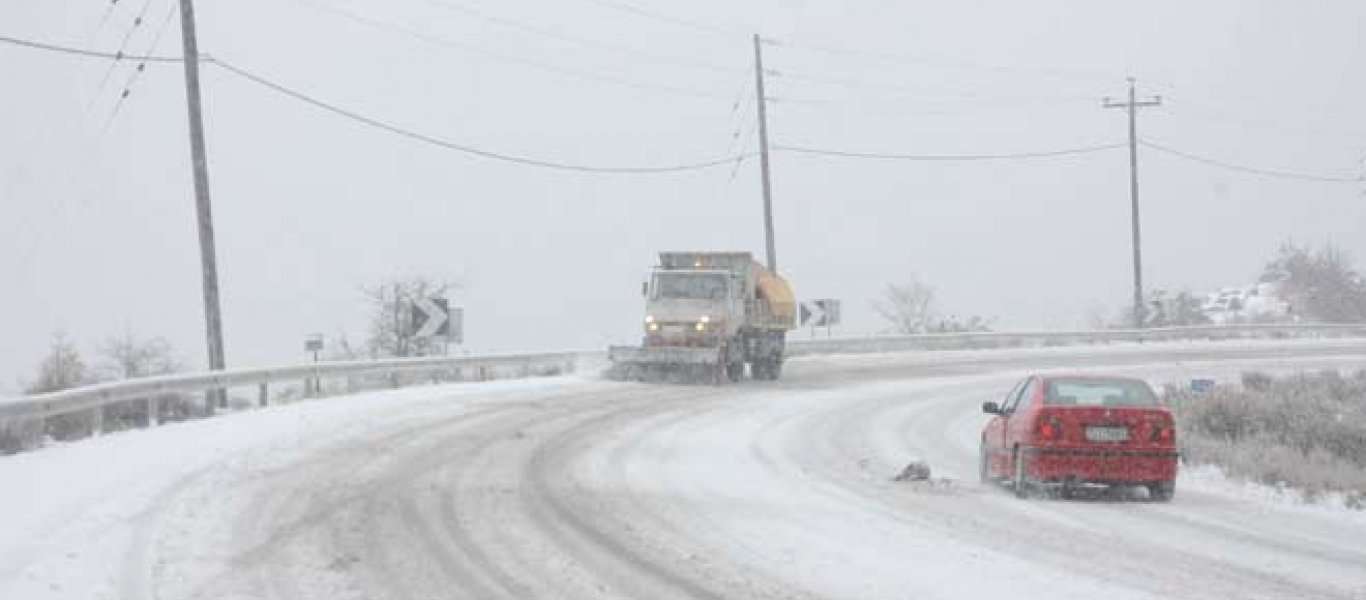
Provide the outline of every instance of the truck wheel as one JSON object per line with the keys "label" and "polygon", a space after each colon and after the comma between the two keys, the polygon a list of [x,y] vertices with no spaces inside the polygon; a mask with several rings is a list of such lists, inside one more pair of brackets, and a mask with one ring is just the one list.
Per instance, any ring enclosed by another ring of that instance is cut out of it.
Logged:
{"label": "truck wheel", "polygon": [[769,361],[762,358],[751,363],[751,368],[754,380],[769,380]]}
{"label": "truck wheel", "polygon": [[738,382],[744,379],[745,362],[737,362],[726,365],[726,370],[728,378],[733,382]]}

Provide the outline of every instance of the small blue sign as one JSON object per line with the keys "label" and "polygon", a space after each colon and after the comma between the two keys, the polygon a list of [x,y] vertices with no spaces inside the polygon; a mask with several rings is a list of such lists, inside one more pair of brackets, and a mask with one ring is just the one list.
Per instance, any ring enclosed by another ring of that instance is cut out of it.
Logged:
{"label": "small blue sign", "polygon": [[1190,388],[1192,392],[1199,393],[1208,393],[1215,387],[1216,383],[1213,379],[1192,379],[1190,382]]}

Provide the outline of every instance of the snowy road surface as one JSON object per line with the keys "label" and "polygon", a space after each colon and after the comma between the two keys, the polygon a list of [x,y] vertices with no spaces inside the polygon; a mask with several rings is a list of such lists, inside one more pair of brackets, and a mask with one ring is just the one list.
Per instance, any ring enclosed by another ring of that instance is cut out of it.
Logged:
{"label": "snowy road surface", "polygon": [[[1024,500],[975,482],[981,401],[998,399],[1026,370],[1101,370],[1141,375],[1158,384],[1211,375],[1227,381],[1242,371],[1366,367],[1366,347],[1359,342],[1245,342],[808,358],[792,361],[781,382],[719,387],[627,384],[577,377],[409,389],[293,405],[88,441],[0,459],[0,598],[253,598],[300,599],[571,598],[1366,598],[1366,513],[1299,504],[1188,470],[1172,503]],[[892,483],[889,477],[914,456],[927,460],[948,485]]]}

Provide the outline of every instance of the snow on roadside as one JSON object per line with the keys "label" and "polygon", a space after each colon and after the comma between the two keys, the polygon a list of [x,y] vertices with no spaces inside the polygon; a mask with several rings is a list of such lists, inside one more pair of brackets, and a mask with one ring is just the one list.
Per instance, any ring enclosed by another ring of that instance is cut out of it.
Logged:
{"label": "snow on roadside", "polygon": [[584,381],[580,376],[569,376],[410,388],[283,405],[147,430],[132,430],[0,458],[0,598],[69,597],[120,598],[119,582],[131,542],[141,533],[148,508],[187,481],[221,468],[228,462],[286,458],[382,422],[418,420],[433,409],[450,413],[450,403],[463,401],[472,406],[522,392],[557,388]]}
{"label": "snow on roadside", "polygon": [[1366,524],[1366,511],[1349,507],[1344,494],[1335,492],[1325,493],[1311,501],[1305,499],[1302,491],[1296,488],[1273,486],[1228,476],[1217,465],[1191,465],[1183,464],[1180,471],[1178,488],[1264,506],[1347,519]]}

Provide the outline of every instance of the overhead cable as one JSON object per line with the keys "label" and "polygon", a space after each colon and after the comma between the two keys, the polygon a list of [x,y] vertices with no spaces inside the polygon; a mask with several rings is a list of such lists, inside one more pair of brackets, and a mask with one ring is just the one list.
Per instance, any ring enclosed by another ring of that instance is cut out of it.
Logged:
{"label": "overhead cable", "polygon": [[564,67],[527,58],[489,50],[477,44],[431,34],[395,23],[371,18],[348,10],[310,0],[294,0],[299,4],[338,16],[368,27],[406,36],[425,43],[458,50],[565,76],[611,84],[648,91],[669,93],[673,95],[728,100],[724,95],[691,88],[641,81],[590,71]]}
{"label": "overhead cable", "polygon": [[565,163],[495,152],[457,143],[408,129],[340,107],[285,86],[219,59],[214,59],[213,64],[252,82],[286,96],[323,110],[393,134],[439,147],[489,159],[557,170],[599,173],[634,174],[656,174],[700,170],[729,164],[746,156],[741,154],[683,164],[648,166],[606,166]]}
{"label": "overhead cable", "polygon": [[1235,164],[1179,150],[1144,139],[1140,139],[1138,143],[1143,146],[1160,152],[1195,162],[1228,170],[1267,177],[1293,180],[1336,183],[1361,183],[1366,182],[1366,174],[1358,175],[1354,177],[1320,175],[1296,172],[1266,169]]}
{"label": "overhead cable", "polygon": [[640,17],[690,29],[698,32],[730,38],[748,37],[752,33],[736,28],[719,26],[699,21],[687,19],[666,14],[643,8],[635,4],[621,0],[586,0],[590,3]]}
{"label": "overhead cable", "polygon": [[520,20],[488,14],[463,3],[450,0],[427,0],[428,3],[441,8],[461,13],[490,23],[546,38],[554,39],[582,46],[625,55],[631,58],[725,73],[748,72],[746,68],[713,63],[686,57],[653,53],[637,48],[570,34],[559,30],[530,24]]}
{"label": "overhead cable", "polygon": [[[127,57],[123,52],[114,52],[96,51],[54,44],[23,39],[0,35],[0,43],[4,43],[41,50],[92,58],[111,59],[120,60]],[[179,63],[183,61],[182,57],[160,56],[149,55],[134,56],[137,60],[145,62],[168,63]]]}
{"label": "overhead cable", "polygon": [[[145,72],[146,61],[139,59],[133,72],[127,77],[114,107],[106,121],[105,128],[107,130],[119,113],[124,103],[131,93],[133,88]],[[148,55],[156,51],[170,23],[178,12],[178,3],[172,0],[168,6],[166,14],[159,26],[147,51]]]}
{"label": "overhead cable", "polygon": [[858,159],[872,159],[922,161],[993,161],[1023,159],[1043,158],[1094,153],[1126,147],[1126,142],[1055,150],[1007,153],[942,154],[858,152],[785,145],[773,145],[775,150],[795,153]]}

